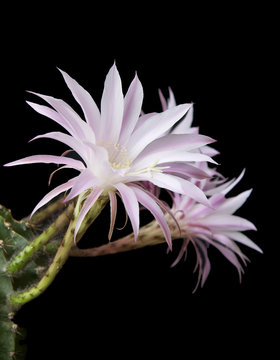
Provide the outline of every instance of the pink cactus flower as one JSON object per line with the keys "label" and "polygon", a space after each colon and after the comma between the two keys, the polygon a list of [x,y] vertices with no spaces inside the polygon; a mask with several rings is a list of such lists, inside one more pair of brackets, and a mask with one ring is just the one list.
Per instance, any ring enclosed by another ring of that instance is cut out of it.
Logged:
{"label": "pink cactus flower", "polygon": [[75,99],[82,108],[85,120],[80,117],[71,107],[62,100],[40,94],[33,93],[48,103],[51,107],[31,102],[27,103],[39,113],[53,120],[64,128],[69,133],[59,132],[52,132],[38,136],[33,139],[47,138],[59,141],[78,154],[79,160],[68,156],[40,155],[31,156],[6,164],[6,166],[40,163],[50,163],[63,165],[60,169],[71,168],[76,170],[79,174],[63,184],[50,191],[36,206],[31,214],[60,194],[69,191],[65,201],[68,201],[78,196],[82,198],[83,205],[76,223],[75,236],[88,212],[102,194],[108,195],[111,207],[111,222],[109,234],[110,239],[117,211],[116,193],[120,196],[132,225],[136,241],[139,228],[139,202],[151,212],[160,225],[170,249],[172,245],[170,233],[160,202],[145,189],[137,184],[147,181],[160,188],[164,188],[187,197],[207,207],[208,200],[202,189],[189,180],[194,177],[201,179],[209,176],[194,164],[199,163],[214,162],[209,155],[201,153],[199,149],[215,141],[207,136],[189,133],[170,133],[171,128],[187,113],[192,110],[192,104],[184,104],[170,107],[162,112],[141,115],[143,96],[143,91],[141,83],[136,75],[131,83],[125,97],[122,91],[122,85],[119,73],[115,63],[108,73],[105,81],[100,110],[88,92],[66,73],[60,70],[67,85]]}
{"label": "pink cactus flower", "polygon": [[237,243],[242,244],[259,252],[263,251],[243,233],[243,231],[256,229],[253,223],[239,216],[233,215],[245,202],[251,193],[251,190],[247,190],[236,196],[230,198],[226,198],[226,194],[240,181],[244,174],[243,170],[241,175],[236,179],[226,182],[224,179],[218,178],[202,180],[198,185],[205,193],[208,196],[211,207],[198,203],[193,199],[188,196],[174,193],[172,211],[176,218],[180,227],[187,236],[184,238],[181,249],[177,258],[173,264],[175,266],[187,252],[188,246],[191,242],[195,249],[197,257],[197,263],[196,268],[199,268],[197,287],[200,282],[203,287],[210,271],[210,262],[207,251],[209,246],[213,246],[221,252],[236,268],[239,274],[240,280],[243,272],[243,268],[240,261],[246,265],[247,258],[242,252]]}

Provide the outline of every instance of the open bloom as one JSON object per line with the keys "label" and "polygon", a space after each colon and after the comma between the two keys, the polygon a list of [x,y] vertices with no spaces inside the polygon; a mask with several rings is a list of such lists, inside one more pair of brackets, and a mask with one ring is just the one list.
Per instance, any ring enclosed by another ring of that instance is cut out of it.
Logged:
{"label": "open bloom", "polygon": [[186,195],[198,202],[207,205],[208,201],[203,191],[188,179],[193,177],[204,178],[207,174],[192,164],[207,161],[213,162],[210,156],[194,150],[213,142],[211,138],[196,134],[169,134],[170,130],[191,108],[193,104],[184,104],[175,106],[160,113],[141,114],[143,95],[142,86],[136,74],[125,96],[123,96],[121,80],[115,63],[108,73],[105,81],[100,110],[89,93],[67,74],[61,71],[65,81],[84,113],[85,121],[67,104],[62,100],[40,94],[33,93],[48,103],[51,107],[29,102],[27,103],[39,113],[50,118],[63,127],[69,133],[53,132],[38,136],[34,139],[47,138],[62,142],[78,154],[79,160],[65,156],[41,155],[30,156],[5,165],[9,166],[36,163],[51,163],[64,165],[60,168],[72,168],[78,171],[79,175],[49,192],[36,206],[33,213],[38,209],[63,192],[69,191],[65,201],[69,201],[77,196],[82,196],[83,205],[77,220],[75,231],[76,236],[80,226],[89,210],[103,193],[109,196],[111,208],[111,222],[109,237],[111,236],[117,209],[116,192],[120,196],[131,222],[136,240],[139,228],[139,202],[152,213],[162,228],[167,242],[171,248],[170,231],[166,222],[158,200],[144,188],[140,186],[139,182],[148,181],[161,188],[168,189],[182,195]]}
{"label": "open bloom", "polygon": [[206,180],[201,181],[201,187],[209,197],[210,207],[199,204],[194,200],[187,196],[178,194],[173,194],[173,203],[172,210],[181,228],[187,236],[184,238],[182,246],[178,256],[173,265],[177,264],[182,257],[187,254],[188,243],[192,243],[195,249],[197,257],[197,263],[196,267],[199,267],[198,285],[201,280],[201,286],[203,286],[208,276],[210,269],[210,263],[207,250],[210,245],[216,248],[235,266],[238,271],[240,279],[243,269],[239,259],[245,264],[248,259],[242,252],[237,243],[240,243],[257,251],[262,252],[263,251],[242,232],[248,230],[256,230],[254,224],[247,220],[239,216],[233,215],[244,203],[252,191],[248,190],[236,196],[229,198],[225,197],[228,192],[238,183],[243,176],[244,170],[238,178],[227,182],[223,179]]}

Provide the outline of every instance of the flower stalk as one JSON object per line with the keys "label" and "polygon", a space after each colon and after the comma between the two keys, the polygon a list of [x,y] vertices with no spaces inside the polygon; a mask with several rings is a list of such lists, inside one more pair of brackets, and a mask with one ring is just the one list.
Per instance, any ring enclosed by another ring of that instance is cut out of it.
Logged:
{"label": "flower stalk", "polygon": [[[133,233],[132,233],[112,242],[108,242],[108,243],[101,246],[88,249],[80,249],[76,247],[72,248],[70,252],[70,256],[79,257],[94,257],[113,254],[135,250],[149,246],[160,244],[166,242],[163,232],[156,220],[154,220],[144,226],[140,227],[138,237],[136,242]],[[187,232],[180,229],[178,227],[170,216],[166,216],[168,224],[171,230],[171,235],[172,241],[187,236]]]}

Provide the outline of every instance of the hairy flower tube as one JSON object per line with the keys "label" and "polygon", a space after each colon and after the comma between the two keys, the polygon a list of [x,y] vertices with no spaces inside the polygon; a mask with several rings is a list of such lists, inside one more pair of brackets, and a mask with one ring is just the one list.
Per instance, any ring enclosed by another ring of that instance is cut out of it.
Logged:
{"label": "hairy flower tube", "polygon": [[170,107],[159,113],[152,113],[141,115],[143,96],[143,88],[137,76],[133,79],[125,96],[122,91],[122,83],[115,63],[109,71],[105,81],[100,110],[88,92],[66,73],[60,70],[67,85],[71,91],[73,96],[83,110],[85,120],[80,117],[71,107],[62,100],[40,94],[33,93],[48,103],[51,107],[30,102],[27,103],[39,113],[53,120],[64,128],[69,133],[59,132],[52,132],[38,136],[33,139],[46,138],[56,140],[63,143],[78,155],[78,159],[67,156],[41,155],[31,156],[6,164],[6,166],[40,163],[51,163],[62,165],[59,169],[71,168],[77,170],[79,174],[51,191],[38,203],[32,214],[60,194],[68,191],[65,203],[78,196],[83,205],[76,222],[74,237],[75,238],[86,215],[101,195],[109,196],[111,210],[111,223],[109,233],[109,239],[113,231],[117,208],[116,194],[120,196],[132,225],[136,241],[139,230],[139,203],[151,212],[161,227],[168,245],[172,247],[171,235],[162,210],[163,206],[149,191],[142,186],[141,182],[149,182],[155,186],[189,197],[197,202],[208,206],[208,200],[203,191],[191,179],[202,179],[209,176],[195,164],[209,162],[214,162],[208,154],[203,153],[200,149],[215,141],[209,137],[193,133],[170,133],[171,129],[187,114],[192,110],[192,104],[184,104]]}
{"label": "hairy flower tube", "polygon": [[199,269],[198,281],[197,286],[201,281],[201,286],[203,286],[208,276],[211,267],[208,255],[208,247],[212,246],[219,250],[225,258],[231,262],[236,268],[239,274],[240,280],[243,269],[240,261],[246,265],[247,258],[236,243],[240,243],[257,251],[261,252],[263,251],[242,232],[245,230],[257,230],[253,223],[239,216],[233,215],[245,202],[252,191],[248,190],[228,199],[226,196],[242,178],[244,174],[244,169],[237,179],[227,181],[218,177],[213,179],[202,180],[199,185],[208,197],[211,207],[198,203],[190,197],[176,193],[172,195],[173,200],[172,211],[182,231],[185,235],[179,255],[173,264],[174,267],[186,253],[190,242],[194,247],[197,257],[197,266]]}

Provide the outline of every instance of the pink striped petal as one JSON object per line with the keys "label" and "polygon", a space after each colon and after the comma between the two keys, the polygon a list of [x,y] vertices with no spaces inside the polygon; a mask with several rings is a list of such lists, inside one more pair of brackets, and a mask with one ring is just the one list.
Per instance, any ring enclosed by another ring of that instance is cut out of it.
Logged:
{"label": "pink striped petal", "polygon": [[153,156],[158,153],[167,152],[178,150],[182,150],[189,151],[198,148],[207,144],[215,142],[212,138],[202,135],[192,134],[181,134],[179,135],[169,134],[153,141],[143,150],[136,160],[140,161],[140,160],[144,158]]}
{"label": "pink striped petal", "polygon": [[63,117],[65,121],[67,121],[71,128],[75,136],[76,137],[82,140],[86,137],[88,132],[90,131],[88,126],[70,106],[62,100],[49,96],[33,92],[29,92],[41,98],[48,103]]}
{"label": "pink striped petal", "polygon": [[136,195],[138,201],[146,208],[151,212],[157,221],[161,228],[164,234],[165,238],[170,250],[172,250],[172,241],[171,237],[170,230],[166,221],[164,215],[162,211],[155,201],[145,192],[140,189],[139,187],[134,187],[133,185],[129,187],[131,187]]}
{"label": "pink striped petal", "polygon": [[164,96],[163,95],[162,91],[159,89],[158,91],[160,100],[162,107],[162,109],[163,111],[167,110],[167,102]]}
{"label": "pink striped petal", "polygon": [[213,239],[217,241],[223,246],[224,246],[232,251],[238,255],[244,260],[245,259],[247,259],[243,253],[241,251],[237,244],[228,237],[227,235],[219,233],[215,233],[217,234],[213,234]]}
{"label": "pink striped petal", "polygon": [[94,205],[103,191],[103,189],[95,188],[97,189],[94,189],[85,201],[81,210],[78,217],[75,227],[74,238],[74,242],[76,241],[76,237],[80,228],[81,225],[85,217],[89,211]]}
{"label": "pink striped petal", "polygon": [[119,191],[119,192],[121,196],[123,203],[131,222],[134,233],[135,241],[137,240],[139,229],[139,206],[135,193],[133,188],[133,190],[129,187],[123,183],[119,183],[113,186]]}
{"label": "pink striped petal", "polygon": [[169,97],[167,102],[168,104],[168,108],[171,108],[176,106],[176,102],[174,94],[171,88],[169,87],[168,89],[169,93]]}
{"label": "pink striped petal", "polygon": [[143,99],[143,89],[141,83],[136,75],[129,88],[124,99],[124,112],[122,126],[119,141],[120,144],[125,144],[129,138],[135,127],[140,115]]}
{"label": "pink striped petal", "polygon": [[98,137],[99,133],[100,119],[100,112],[95,102],[89,93],[80,85],[79,85],[77,81],[72,78],[65,72],[59,69],[58,69],[61,73],[67,85],[75,99],[78,102],[82,109],[86,120],[93,130],[95,135]]}
{"label": "pink striped petal", "polygon": [[199,179],[201,180],[207,178],[211,178],[209,177],[211,176],[201,169],[195,166],[182,162],[172,162],[168,163],[161,163],[160,167],[169,167],[165,169],[163,169],[163,173],[172,174],[185,178],[192,178]]}
{"label": "pink striped petal", "polygon": [[238,272],[240,281],[241,283],[242,274],[244,271],[236,255],[230,250],[219,244],[215,243],[212,244],[227,258],[225,259],[227,259],[235,266]]}
{"label": "pink striped petal", "polygon": [[235,241],[236,241],[261,253],[263,253],[262,249],[258,246],[250,239],[244,234],[240,232],[236,232],[230,231],[232,232],[223,232],[223,234],[224,234]]}
{"label": "pink striped petal", "polygon": [[154,116],[158,113],[155,112],[151,112],[153,113],[142,114],[139,118],[136,124],[133,132],[134,132],[144,124],[147,120],[153,116]]}
{"label": "pink striped petal", "polygon": [[77,178],[77,177],[70,179],[69,181],[61,185],[60,185],[51,191],[46,195],[43,198],[36,206],[32,212],[30,216],[30,219],[36,211],[43,206],[49,202],[54,198],[63,192],[64,192],[70,189],[74,184]]}
{"label": "pink striped petal", "polygon": [[214,230],[235,231],[256,230],[256,228],[253,223],[243,218],[238,216],[225,214],[221,213],[216,213],[212,215],[210,215],[200,220],[197,220],[197,222],[202,224]]}
{"label": "pink striped petal", "polygon": [[58,156],[50,155],[34,155],[32,156],[26,157],[6,164],[3,166],[14,166],[27,164],[42,163],[52,163],[57,164],[68,165],[74,169],[79,170],[81,170],[80,171],[85,169],[85,167],[81,161],[77,160],[67,157]]}
{"label": "pink striped petal", "polygon": [[72,127],[59,113],[52,109],[46,106],[37,104],[32,102],[26,101],[26,103],[30,106],[37,112],[40,114],[45,116],[53,120],[60,125],[72,135],[74,136],[75,134],[75,132]]}
{"label": "pink striped petal", "polygon": [[235,213],[246,201],[250,195],[252,191],[252,189],[243,192],[240,194],[234,197],[226,199],[217,209],[220,213],[220,211],[224,213],[231,214]]}
{"label": "pink striped petal", "polygon": [[203,191],[194,184],[189,181],[167,174],[160,173],[156,173],[150,178],[150,182],[162,188],[164,188],[180,194],[186,195],[199,202],[209,207],[209,202]]}
{"label": "pink striped petal", "polygon": [[171,163],[172,162],[208,162],[212,163],[217,164],[215,161],[208,156],[197,152],[189,152],[181,150],[173,151],[164,151],[145,156],[140,157],[134,160],[132,169],[138,170],[150,166],[156,162],[160,165],[167,162]]}
{"label": "pink striped petal", "polygon": [[66,196],[65,202],[66,202],[74,198],[79,195],[84,191],[93,187],[97,184],[97,180],[96,179],[90,170],[86,169],[79,175],[74,185],[73,186],[71,191],[67,197]]}
{"label": "pink striped petal", "polygon": [[88,154],[87,147],[73,137],[63,133],[59,132],[51,132],[45,134],[39,135],[33,138],[31,141],[36,140],[42,138],[47,138],[56,140],[61,142],[73,149],[74,151],[82,157],[85,162],[87,162]]}
{"label": "pink striped petal", "polygon": [[117,69],[115,63],[109,71],[105,80],[104,89],[101,101],[101,121],[100,138],[97,140],[104,141],[109,141],[113,144],[117,144],[122,124],[123,115],[124,107],[124,100],[122,90],[122,85],[120,77]]}
{"label": "pink striped petal", "polygon": [[167,110],[163,112],[150,117],[144,122],[143,122],[141,127],[139,127],[132,133],[131,137],[126,146],[130,154],[131,159],[135,159],[140,152],[150,143],[156,139],[161,136],[175,124],[186,112],[189,108],[190,104],[183,104]]}
{"label": "pink striped petal", "polygon": [[193,104],[190,105],[192,105],[185,116],[172,131],[172,134],[185,134],[190,132],[193,119],[193,115],[194,109]]}

